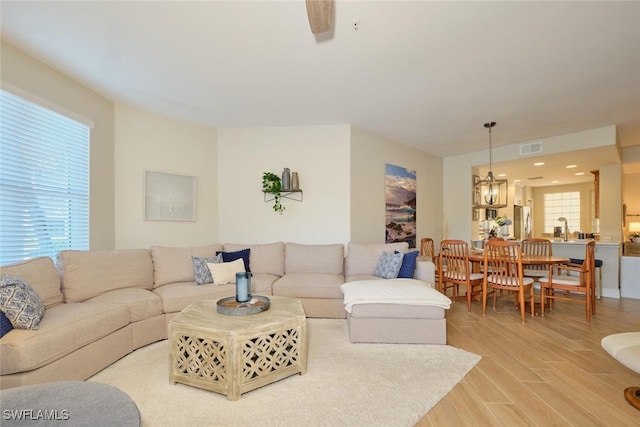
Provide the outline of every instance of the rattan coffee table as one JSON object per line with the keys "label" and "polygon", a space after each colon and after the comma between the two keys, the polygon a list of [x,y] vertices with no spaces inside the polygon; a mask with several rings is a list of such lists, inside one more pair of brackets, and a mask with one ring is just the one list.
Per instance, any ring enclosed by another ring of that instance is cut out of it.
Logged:
{"label": "rattan coffee table", "polygon": [[169,322],[170,356],[170,384],[181,383],[223,394],[230,400],[238,400],[241,394],[274,382],[297,373],[305,374],[307,367],[307,355],[306,318],[301,302],[293,298],[269,296],[271,303],[269,310],[245,316],[231,316],[218,313],[215,299],[190,305]]}

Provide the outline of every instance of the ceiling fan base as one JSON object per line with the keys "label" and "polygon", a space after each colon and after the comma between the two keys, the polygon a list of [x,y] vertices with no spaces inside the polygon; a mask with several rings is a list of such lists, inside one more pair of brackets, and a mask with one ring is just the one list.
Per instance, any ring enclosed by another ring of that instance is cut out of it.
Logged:
{"label": "ceiling fan base", "polygon": [[306,6],[308,18],[312,34],[320,34],[331,30],[333,19],[333,0],[306,0]]}

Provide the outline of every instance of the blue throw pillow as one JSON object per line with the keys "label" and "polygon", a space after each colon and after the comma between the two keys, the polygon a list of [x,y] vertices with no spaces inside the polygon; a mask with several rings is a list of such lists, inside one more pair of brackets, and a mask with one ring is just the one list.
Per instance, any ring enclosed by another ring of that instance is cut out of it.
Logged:
{"label": "blue throw pillow", "polygon": [[404,254],[400,252],[392,253],[384,252],[381,256],[378,262],[374,275],[386,279],[392,279],[397,278],[402,262]]}
{"label": "blue throw pillow", "polygon": [[245,271],[250,272],[249,260],[250,256],[250,249],[246,248],[238,251],[232,252],[219,252],[221,251],[216,252],[216,255],[221,253],[223,258],[223,262],[230,262],[234,261],[238,259],[242,259],[244,261]]}
{"label": "blue throw pillow", "polygon": [[416,261],[420,251],[412,251],[404,254],[401,267],[397,277],[400,278],[413,278],[416,265]]}
{"label": "blue throw pillow", "polygon": [[222,262],[222,256],[223,255],[219,254],[214,257],[192,257],[194,269],[194,280],[197,285],[201,285],[206,284],[213,283],[213,278],[210,270],[207,265],[207,263],[218,263]]}
{"label": "blue throw pillow", "polygon": [[0,278],[0,310],[4,313],[15,329],[26,329],[37,330],[39,322],[44,314],[44,306],[40,298],[34,289],[23,280],[18,277],[3,274]]}
{"label": "blue throw pillow", "polygon": [[2,310],[1,312],[0,310],[0,330],[1,328],[0,334],[0,338],[13,329],[13,327],[11,323]]}

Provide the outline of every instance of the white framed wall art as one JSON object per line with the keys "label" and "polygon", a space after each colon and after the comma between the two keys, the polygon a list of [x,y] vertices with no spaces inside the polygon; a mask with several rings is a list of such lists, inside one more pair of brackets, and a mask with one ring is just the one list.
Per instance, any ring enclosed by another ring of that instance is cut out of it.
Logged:
{"label": "white framed wall art", "polygon": [[192,176],[180,175],[151,171],[144,171],[144,220],[171,221],[196,221],[196,177]]}

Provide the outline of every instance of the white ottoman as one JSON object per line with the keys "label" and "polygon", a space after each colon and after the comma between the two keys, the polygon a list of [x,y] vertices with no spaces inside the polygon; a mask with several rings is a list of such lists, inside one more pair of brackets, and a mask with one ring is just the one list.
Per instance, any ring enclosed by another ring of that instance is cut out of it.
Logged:
{"label": "white ottoman", "polygon": [[450,307],[451,300],[424,281],[413,279],[396,279],[382,280],[366,280],[350,282],[341,285],[349,329],[350,341],[354,343],[404,343],[427,344],[446,344],[446,329],[445,310]]}
{"label": "white ottoman", "polygon": [[607,336],[601,340],[601,345],[608,353],[622,364],[640,374],[640,332],[627,332],[625,333],[620,333]]}
{"label": "white ottoman", "polygon": [[[613,357],[620,363],[636,372],[640,373],[640,332],[627,332],[606,336],[601,341],[601,346]],[[640,387],[629,387],[624,390],[625,398],[631,405],[640,410]]]}

